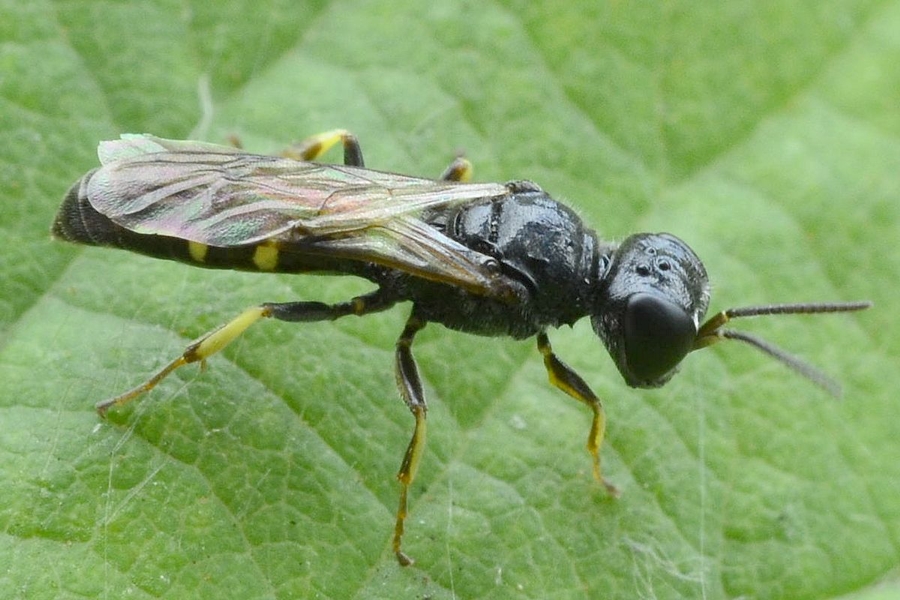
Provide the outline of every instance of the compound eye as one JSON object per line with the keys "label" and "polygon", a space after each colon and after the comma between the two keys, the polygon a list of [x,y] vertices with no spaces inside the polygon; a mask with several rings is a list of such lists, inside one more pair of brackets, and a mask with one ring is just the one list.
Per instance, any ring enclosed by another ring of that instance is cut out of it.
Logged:
{"label": "compound eye", "polygon": [[625,358],[628,370],[636,379],[644,384],[662,384],[680,362],[691,351],[697,332],[696,325],[692,317],[683,308],[672,302],[649,293],[637,293],[628,298],[623,325]]}

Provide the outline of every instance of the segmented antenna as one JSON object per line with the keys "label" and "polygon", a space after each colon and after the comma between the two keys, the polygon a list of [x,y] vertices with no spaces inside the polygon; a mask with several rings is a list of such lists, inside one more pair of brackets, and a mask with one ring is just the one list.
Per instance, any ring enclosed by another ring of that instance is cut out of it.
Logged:
{"label": "segmented antenna", "polygon": [[731,308],[718,313],[709,319],[700,327],[692,351],[707,347],[724,339],[731,339],[744,342],[762,351],[834,396],[839,397],[841,393],[841,385],[826,374],[810,364],[755,335],[730,329],[723,327],[730,321],[737,318],[773,315],[796,314],[814,314],[857,311],[869,308],[874,304],[868,301],[859,302],[780,304]]}

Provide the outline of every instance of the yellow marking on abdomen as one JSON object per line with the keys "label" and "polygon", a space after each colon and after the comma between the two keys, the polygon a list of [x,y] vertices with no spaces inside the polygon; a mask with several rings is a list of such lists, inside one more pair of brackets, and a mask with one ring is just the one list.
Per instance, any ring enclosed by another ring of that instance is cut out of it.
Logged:
{"label": "yellow marking on abdomen", "polygon": [[259,245],[254,252],[252,260],[255,266],[262,271],[271,271],[275,269],[277,265],[279,252],[276,246],[269,245]]}
{"label": "yellow marking on abdomen", "polygon": [[209,247],[205,244],[193,241],[188,241],[188,251],[192,260],[201,263],[205,262]]}

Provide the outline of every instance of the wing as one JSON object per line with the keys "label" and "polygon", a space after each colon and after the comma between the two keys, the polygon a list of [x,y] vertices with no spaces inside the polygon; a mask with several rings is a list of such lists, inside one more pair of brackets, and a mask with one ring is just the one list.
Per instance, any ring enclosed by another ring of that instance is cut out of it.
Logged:
{"label": "wing", "polygon": [[421,220],[421,212],[510,193],[502,183],[466,184],[411,177],[349,166],[320,164],[246,153],[230,147],[199,142],[166,140],[147,135],[128,135],[119,140],[102,142],[98,151],[102,165],[89,180],[87,195],[93,207],[118,225],[141,234],[175,237],[218,247],[231,247],[262,243],[282,243],[314,253],[376,263],[487,295],[507,295],[512,293],[495,260],[445,236]]}

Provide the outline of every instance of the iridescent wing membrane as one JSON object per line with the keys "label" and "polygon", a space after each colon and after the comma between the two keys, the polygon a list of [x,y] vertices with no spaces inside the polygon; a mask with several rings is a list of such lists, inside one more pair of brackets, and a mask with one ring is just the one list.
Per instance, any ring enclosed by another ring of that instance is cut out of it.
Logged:
{"label": "iridescent wing membrane", "polygon": [[423,212],[510,193],[504,185],[495,183],[464,183],[418,178],[350,166],[313,163],[278,157],[249,154],[234,148],[201,142],[168,140],[146,135],[127,135],[118,140],[101,142],[98,152],[102,165],[88,181],[86,193],[93,207],[116,224],[140,234],[168,236],[217,247],[234,247],[266,243],[294,251],[375,263],[486,295],[504,295],[510,292],[508,282],[499,273],[495,259],[470,249],[446,236],[420,219]]}

